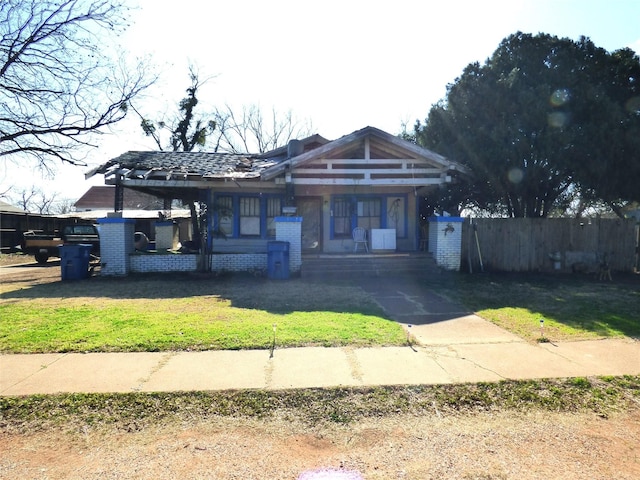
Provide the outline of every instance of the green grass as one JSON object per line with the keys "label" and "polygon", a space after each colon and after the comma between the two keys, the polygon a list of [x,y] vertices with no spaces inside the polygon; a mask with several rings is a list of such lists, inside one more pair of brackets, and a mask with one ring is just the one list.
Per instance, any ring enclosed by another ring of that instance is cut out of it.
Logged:
{"label": "green grass", "polygon": [[195,418],[202,420],[215,417],[250,418],[281,418],[300,421],[316,427],[319,423],[348,424],[366,418],[377,418],[395,415],[452,415],[502,411],[527,412],[534,410],[558,412],[593,412],[605,419],[611,413],[637,408],[640,401],[640,377],[635,376],[562,379],[550,379],[469,384],[310,389],[275,391],[255,390],[208,392],[40,395],[21,397],[0,397],[0,423],[6,431],[30,432],[60,428],[83,431],[87,428],[111,427],[123,431],[136,431],[169,421],[188,422]]}
{"label": "green grass", "polygon": [[59,282],[6,291],[0,295],[0,351],[15,353],[56,352],[145,351],[272,348],[274,341],[278,347],[317,345],[326,346],[359,345],[399,345],[406,342],[406,335],[399,324],[386,318],[381,310],[366,293],[356,287],[307,284],[301,281],[271,282],[260,279],[221,279],[184,276],[178,279],[162,277],[119,279],[93,279],[89,282],[65,283]]}
{"label": "green grass", "polygon": [[[49,352],[145,351],[272,348],[274,339],[278,348],[315,345],[336,346],[402,345],[406,343],[406,335],[397,323],[389,319],[366,292],[353,285],[312,283],[297,279],[279,282],[247,277],[214,277],[203,275],[143,275],[117,279],[99,277],[80,282],[42,281],[39,271],[31,279],[0,283],[0,352],[15,353]],[[530,341],[562,341],[627,336],[640,338],[640,276],[614,277],[615,282],[598,282],[588,277],[565,275],[481,274],[472,275],[452,274],[442,276],[426,287],[463,304],[483,317]],[[540,319],[544,319],[544,331],[540,330]]]}
{"label": "green grass", "polygon": [[[627,336],[640,338],[640,277],[617,275],[614,282],[599,282],[591,277],[576,275],[477,274],[473,275],[457,275],[453,281],[431,286],[441,293],[460,302],[486,319],[532,342],[543,337],[554,340],[578,340]],[[540,319],[544,319],[544,331],[540,327]]]}

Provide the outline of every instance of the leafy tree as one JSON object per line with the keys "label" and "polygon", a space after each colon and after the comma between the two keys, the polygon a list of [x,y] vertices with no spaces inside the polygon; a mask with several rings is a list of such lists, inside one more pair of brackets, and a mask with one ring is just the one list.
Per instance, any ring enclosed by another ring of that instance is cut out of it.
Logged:
{"label": "leafy tree", "polygon": [[10,158],[34,157],[43,168],[56,159],[73,164],[85,165],[75,152],[91,145],[92,135],[125,118],[130,101],[155,81],[148,77],[141,65],[128,70],[123,61],[113,59],[105,46],[112,44],[127,22],[124,0],[1,0],[0,5],[0,157]]}
{"label": "leafy tree", "polygon": [[639,95],[640,67],[637,56],[627,49],[610,54],[583,37],[577,42],[544,34],[535,35],[517,33],[505,39],[484,65],[473,63],[467,66],[460,77],[448,86],[446,99],[433,106],[424,125],[417,121],[414,131],[416,142],[468,165],[476,177],[473,181],[452,192],[452,200],[496,214],[518,217],[545,217],[555,210],[565,208],[578,191],[582,197],[603,199],[613,206],[616,201],[637,199],[640,194],[633,186],[639,179],[640,99]]}
{"label": "leafy tree", "polygon": [[[199,75],[194,66],[189,66],[189,75],[192,84],[186,89],[187,96],[179,102],[177,115],[174,119],[153,121],[145,117],[135,109],[141,120],[141,127],[145,135],[153,138],[159,150],[183,151],[188,152],[204,148],[208,138],[215,130],[217,125],[214,118],[206,119],[196,115],[195,110],[199,102],[197,96],[199,90],[208,79],[201,81]],[[168,132],[170,135],[168,140],[162,136],[162,132]]]}

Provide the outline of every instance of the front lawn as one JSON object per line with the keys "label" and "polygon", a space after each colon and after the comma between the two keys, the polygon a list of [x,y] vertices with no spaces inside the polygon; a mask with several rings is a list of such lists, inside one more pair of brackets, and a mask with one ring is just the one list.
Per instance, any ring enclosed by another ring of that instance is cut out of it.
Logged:
{"label": "front lawn", "polygon": [[[629,274],[614,274],[614,281],[597,281],[593,276],[581,275],[491,274],[456,275],[454,282],[430,285],[442,294],[462,303],[482,317],[526,339],[534,341],[543,337],[548,340],[580,340],[623,336],[640,337],[640,276]],[[540,319],[544,320],[542,331]]]}
{"label": "front lawn", "polygon": [[[311,345],[342,346],[406,345],[406,335],[399,324],[389,319],[369,295],[358,287],[339,282],[328,284],[307,282],[300,279],[276,282],[258,278],[242,277],[219,278],[194,275],[145,275],[122,278],[93,278],[87,281],[61,282],[57,267],[40,269],[18,280],[0,282],[0,352],[10,353],[238,349],[268,349],[274,346],[279,348]],[[425,287],[461,303],[484,318],[528,340],[564,341],[626,336],[640,338],[640,277],[614,275],[614,282],[598,282],[593,277],[565,275],[481,274],[446,274],[426,283]],[[544,331],[540,327],[541,318],[544,322]]]}
{"label": "front lawn", "polygon": [[56,352],[144,351],[230,349],[265,349],[274,347],[287,347],[313,345],[332,346],[400,345],[406,342],[406,335],[399,324],[385,317],[382,311],[364,291],[357,287],[324,285],[295,281],[275,282],[251,278],[204,278],[185,275],[174,276],[130,277],[123,279],[94,278],[89,281],[75,282],[55,282],[34,286],[15,284],[0,287],[0,351],[15,353]]}

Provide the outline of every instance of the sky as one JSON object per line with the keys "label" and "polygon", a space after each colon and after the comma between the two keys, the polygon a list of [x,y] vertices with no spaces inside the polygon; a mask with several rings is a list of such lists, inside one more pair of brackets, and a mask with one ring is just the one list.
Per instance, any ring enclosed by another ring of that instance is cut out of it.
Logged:
{"label": "sky", "polygon": [[[201,109],[228,104],[239,111],[243,105],[259,105],[263,111],[291,111],[296,118],[311,123],[315,132],[331,140],[371,125],[396,135],[404,123],[411,127],[417,119],[424,120],[432,104],[445,97],[447,84],[454,82],[469,63],[486,61],[504,38],[518,31],[535,34],[542,32],[575,40],[587,35],[596,45],[610,51],[628,47],[640,53],[640,0],[418,0],[326,0],[320,1],[292,0],[126,0],[133,6],[131,26],[121,38],[122,49],[132,56],[149,56],[161,74],[160,82],[151,89],[138,107],[151,116],[173,109],[189,84],[188,65],[196,65],[202,78],[212,77],[201,90]],[[35,184],[60,198],[79,198],[90,186],[104,184],[101,175],[85,181],[84,172],[126,151],[154,149],[154,145],[140,133],[138,122],[133,116],[99,139],[100,147],[88,153],[88,167],[58,166],[55,179],[43,177],[37,173],[19,184],[13,167],[0,165],[0,192],[9,184],[15,191]]]}

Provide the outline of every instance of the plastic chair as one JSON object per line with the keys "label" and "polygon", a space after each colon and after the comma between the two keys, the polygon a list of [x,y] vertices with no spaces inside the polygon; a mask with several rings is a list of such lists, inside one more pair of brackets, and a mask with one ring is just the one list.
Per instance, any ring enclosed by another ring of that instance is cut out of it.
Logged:
{"label": "plastic chair", "polygon": [[358,245],[364,245],[365,250],[368,252],[367,230],[361,227],[357,227],[353,229],[352,235],[354,242],[354,252],[357,252]]}

